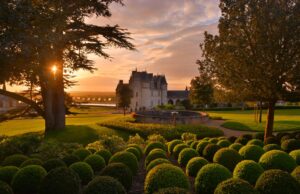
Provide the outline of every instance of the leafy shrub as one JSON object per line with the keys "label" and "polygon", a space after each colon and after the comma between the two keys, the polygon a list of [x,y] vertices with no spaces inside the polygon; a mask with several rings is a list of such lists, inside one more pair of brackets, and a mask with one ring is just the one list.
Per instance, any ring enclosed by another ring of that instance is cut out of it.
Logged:
{"label": "leafy shrub", "polygon": [[239,143],[245,145],[246,145],[249,140],[250,139],[248,139],[244,137],[238,137],[235,141],[235,143]]}
{"label": "leafy shrub", "polygon": [[94,174],[93,170],[91,166],[84,162],[75,162],[77,163],[73,163],[69,168],[73,170],[73,171],[77,173],[82,183],[83,184],[85,185],[86,184],[93,178]]}
{"label": "leafy shrub", "polygon": [[291,172],[296,166],[297,165],[295,161],[291,156],[286,153],[282,151],[276,150],[271,150],[262,155],[259,161],[260,165],[266,170],[271,169],[280,169],[286,171]]}
{"label": "leafy shrub", "polygon": [[126,143],[123,138],[120,137],[116,135],[102,135],[100,138],[100,142],[103,147],[103,148],[108,150],[112,153],[115,153],[124,150],[126,146]]}
{"label": "leafy shrub", "polygon": [[247,182],[241,179],[232,178],[219,183],[214,192],[214,194],[258,194],[258,192]]}
{"label": "leafy shrub", "polygon": [[261,156],[265,153],[263,149],[263,148],[260,147],[256,145],[245,145],[247,146],[243,146],[239,151],[239,154],[244,158],[242,159],[249,160],[253,160],[257,162]]}
{"label": "leafy shrub", "polygon": [[72,154],[71,154],[64,156],[62,159],[67,166],[69,166],[74,163],[77,162],[81,161],[80,160],[80,158],[79,157]]}
{"label": "leafy shrub", "polygon": [[281,144],[282,151],[283,150],[287,152],[294,151],[292,150],[300,149],[300,140],[293,139],[290,139],[283,141]]}
{"label": "leafy shrub", "polygon": [[43,165],[43,166],[46,170],[48,172],[53,169],[55,168],[67,166],[66,165],[61,159],[51,159],[46,161],[45,161]]}
{"label": "leafy shrub", "polygon": [[213,144],[216,144],[218,142],[218,138],[210,138],[208,141]]}
{"label": "leafy shrub", "polygon": [[263,148],[265,152],[273,150],[281,150],[281,147],[279,145],[275,144],[268,144],[263,147]]}
{"label": "leafy shrub", "polygon": [[248,181],[250,184],[255,185],[256,181],[260,175],[264,172],[264,169],[256,162],[252,160],[244,160],[240,162],[239,162],[234,169],[233,174],[233,178],[239,178]]}
{"label": "leafy shrub", "polygon": [[208,164],[202,167],[198,173],[195,180],[195,187],[196,193],[206,194],[210,194],[213,193],[218,184],[225,180],[226,180],[232,177],[231,172],[225,167],[219,164],[215,164],[211,163],[212,164]]}
{"label": "leafy shrub", "polygon": [[283,143],[284,141],[292,138],[291,134],[289,134],[282,136],[280,139],[280,143]]}
{"label": "leafy shrub", "polygon": [[271,169],[273,170],[268,170],[263,173],[258,179],[255,186],[256,190],[262,194],[294,194],[299,193],[300,184],[289,174],[288,173],[281,170],[275,169]]}
{"label": "leafy shrub", "polygon": [[232,136],[231,136],[227,138],[231,143],[234,143],[237,138],[238,137]]}
{"label": "leafy shrub", "polygon": [[97,172],[103,169],[106,165],[105,161],[102,157],[97,154],[92,154],[85,158],[84,162],[85,162],[91,166],[94,172]]}
{"label": "leafy shrub", "polygon": [[168,147],[168,151],[171,155],[173,152],[173,150],[176,145],[184,143],[183,142],[183,141],[176,139],[174,141],[173,139],[170,143],[169,141]]}
{"label": "leafy shrub", "polygon": [[112,155],[110,151],[105,149],[102,149],[98,151],[94,154],[96,154],[100,155],[105,161],[107,165],[109,161],[109,159],[110,159]]}
{"label": "leafy shrub", "polygon": [[230,148],[221,148],[215,153],[213,158],[213,162],[218,163],[224,166],[230,170],[233,171],[233,170],[238,162],[239,163],[242,159],[242,158],[238,152],[237,151]]}
{"label": "leafy shrub", "polygon": [[296,161],[297,165],[300,165],[300,149],[292,151],[288,154]]}
{"label": "leafy shrub", "polygon": [[10,184],[14,176],[19,170],[19,168],[15,166],[4,166],[6,167],[1,167],[0,170],[0,180],[5,182],[9,184]]}
{"label": "leafy shrub", "polygon": [[168,159],[160,158],[153,160],[147,165],[146,170],[148,172],[153,168],[160,164],[167,163],[171,163]]}
{"label": "leafy shrub", "polygon": [[265,141],[266,144],[279,144],[279,142],[277,138],[272,136],[268,137],[267,137]]}
{"label": "leafy shrub", "polygon": [[42,179],[46,176],[47,172],[46,171],[43,167],[36,165],[29,165],[19,170],[15,175],[12,180],[12,186],[14,193],[20,194],[24,194],[37,193],[39,190]]}
{"label": "leafy shrub", "polygon": [[195,150],[191,148],[184,148],[180,153],[178,157],[178,162],[181,166],[185,167],[189,161],[191,159],[195,157],[199,156],[198,152]]}
{"label": "leafy shrub", "polygon": [[175,187],[187,189],[189,189],[190,186],[189,181],[182,170],[178,167],[170,164],[160,164],[149,171],[146,177],[144,187],[145,194],[151,194],[159,190],[164,188]]}
{"label": "leafy shrub", "polygon": [[144,151],[145,155],[148,155],[150,151],[156,148],[159,148],[163,150],[167,151],[167,149],[165,145],[166,144],[164,144],[160,142],[152,142],[150,143],[146,146]]}
{"label": "leafy shrub", "polygon": [[189,140],[184,142],[186,143],[184,144],[187,144],[189,147],[194,141],[193,140]]}
{"label": "leafy shrub", "polygon": [[78,194],[80,189],[80,179],[77,174],[72,170],[66,167],[60,167],[52,170],[46,175],[42,181],[40,190],[40,194]]}
{"label": "leafy shrub", "polygon": [[83,194],[98,194],[102,193],[113,194],[126,194],[126,190],[125,189],[120,182],[113,178],[109,176],[98,176],[92,180],[87,186],[84,190]]}
{"label": "leafy shrub", "polygon": [[135,136],[132,136],[130,135],[128,140],[127,143],[128,144],[143,145],[145,144],[145,141],[139,134],[135,134]]}
{"label": "leafy shrub", "polygon": [[5,183],[7,182],[0,181],[0,193],[3,194],[13,194],[13,190],[12,189],[9,185],[10,184]]}
{"label": "leafy shrub", "polygon": [[125,151],[133,153],[137,158],[139,161],[141,157],[140,153],[138,149],[134,147],[130,147],[125,150]]}
{"label": "leafy shrub", "polygon": [[114,164],[110,164],[103,169],[100,174],[102,176],[109,176],[114,178],[120,182],[124,187],[127,190],[129,190],[132,184],[133,176],[133,175],[129,167],[122,163],[112,163]]}
{"label": "leafy shrub", "polygon": [[161,149],[153,149],[148,155],[145,159],[145,166],[146,166],[152,161],[156,159],[161,158],[167,159],[167,157],[165,151],[164,151]]}
{"label": "leafy shrub", "polygon": [[214,154],[218,151],[221,147],[215,144],[208,144],[204,149],[202,154],[204,158],[205,158],[209,161],[213,161]]}
{"label": "leafy shrub", "polygon": [[134,176],[137,172],[138,168],[138,162],[136,157],[132,153],[124,151],[121,152],[118,152],[113,155],[110,159],[109,164],[114,163],[120,162],[128,166],[131,170]]}
{"label": "leafy shrub", "polygon": [[167,143],[166,142],[165,138],[161,135],[159,134],[152,134],[147,137],[147,141],[148,143],[155,142],[161,142],[163,144]]}
{"label": "leafy shrub", "polygon": [[230,145],[229,148],[234,149],[234,150],[238,151],[244,146],[242,144],[238,143],[234,143]]}
{"label": "leafy shrub", "polygon": [[264,142],[261,140],[257,139],[253,139],[249,141],[248,140],[247,145],[256,145],[262,147],[264,146]]}
{"label": "leafy shrub", "polygon": [[229,147],[231,144],[231,142],[227,140],[220,140],[217,142],[217,146],[218,145],[221,147]]}
{"label": "leafy shrub", "polygon": [[39,159],[29,159],[25,161],[20,165],[21,168],[29,165],[43,165],[43,162]]}
{"label": "leafy shrub", "polygon": [[127,148],[132,148],[130,147],[136,148],[139,152],[140,157],[144,156],[143,155],[143,151],[140,145],[136,144],[128,144]]}
{"label": "leafy shrub", "polygon": [[190,159],[187,164],[186,169],[186,173],[187,175],[192,177],[196,177],[197,174],[201,168],[205,165],[209,163],[205,158],[201,157],[195,157],[191,159]]}
{"label": "leafy shrub", "polygon": [[6,157],[2,163],[3,166],[14,166],[18,167],[25,161],[29,159],[27,156],[20,154],[16,154]]}
{"label": "leafy shrub", "polygon": [[200,141],[193,141],[190,146],[192,148],[196,150],[197,146],[199,142]]}
{"label": "leafy shrub", "polygon": [[183,141],[187,141],[192,140],[193,141],[197,140],[197,135],[193,133],[185,132],[186,133],[182,133],[181,138]]}
{"label": "leafy shrub", "polygon": [[165,188],[161,189],[154,193],[155,194],[191,194],[191,192],[185,189],[176,187],[171,187],[169,188]]}
{"label": "leafy shrub", "polygon": [[263,141],[264,139],[264,132],[259,132],[252,134],[252,136],[253,139],[258,139]]}
{"label": "leafy shrub", "polygon": [[189,146],[185,144],[179,144],[175,146],[173,150],[173,155],[175,158],[176,159],[177,159],[181,151],[186,148],[189,148]]}
{"label": "leafy shrub", "polygon": [[74,150],[74,152],[72,154],[80,158],[81,162],[82,161],[88,156],[92,154],[89,150],[82,148]]}
{"label": "leafy shrub", "polygon": [[291,174],[298,182],[300,185],[300,166],[297,167],[293,170]]}
{"label": "leafy shrub", "polygon": [[252,134],[242,134],[240,137],[248,139],[248,141],[252,139]]}
{"label": "leafy shrub", "polygon": [[198,144],[196,148],[196,150],[199,154],[200,155],[204,154],[203,153],[204,148],[209,144],[209,142],[205,140],[201,140]]}

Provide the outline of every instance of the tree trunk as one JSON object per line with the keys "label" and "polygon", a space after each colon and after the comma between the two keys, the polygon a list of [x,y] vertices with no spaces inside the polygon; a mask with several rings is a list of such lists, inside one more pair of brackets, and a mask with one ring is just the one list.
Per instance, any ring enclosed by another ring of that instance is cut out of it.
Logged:
{"label": "tree trunk", "polygon": [[124,117],[126,114],[126,109],[127,108],[123,107],[123,111]]}
{"label": "tree trunk", "polygon": [[54,109],[55,124],[54,129],[57,130],[64,129],[66,124],[65,117],[66,114],[64,90],[63,75],[63,71],[62,62],[58,67],[54,79],[54,99],[53,104],[55,108]]}
{"label": "tree trunk", "polygon": [[53,130],[55,127],[55,120],[53,112],[53,93],[52,88],[48,87],[46,88],[42,87],[42,92],[44,108],[44,112],[45,116],[44,115],[45,125],[45,133],[46,133]]}
{"label": "tree trunk", "polygon": [[273,131],[274,120],[275,106],[276,101],[270,101],[268,104],[268,106],[267,121],[265,131],[264,138],[266,141],[266,138],[271,136]]}
{"label": "tree trunk", "polygon": [[262,107],[262,103],[260,100],[259,107],[260,110],[259,115],[259,123],[262,123],[262,111],[263,113],[262,109],[263,111]]}

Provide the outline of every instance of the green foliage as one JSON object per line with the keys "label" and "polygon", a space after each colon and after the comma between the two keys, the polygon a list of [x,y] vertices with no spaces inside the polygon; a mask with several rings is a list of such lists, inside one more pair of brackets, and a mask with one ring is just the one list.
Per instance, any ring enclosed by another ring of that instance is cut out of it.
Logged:
{"label": "green foliage", "polygon": [[183,143],[182,144],[178,144],[174,147],[173,152],[174,157],[177,159],[181,151],[186,148],[189,148],[189,146]]}
{"label": "green foliage", "polygon": [[94,172],[97,172],[102,170],[106,165],[105,161],[100,155],[96,154],[92,154],[85,158],[84,162],[85,162],[91,166]]}
{"label": "green foliage", "polygon": [[46,175],[42,181],[40,190],[40,194],[78,194],[80,189],[80,179],[77,174],[72,170],[66,167],[60,167],[52,170]]}
{"label": "green foliage", "polygon": [[109,164],[113,163],[117,163],[119,162],[124,164],[128,166],[134,175],[136,175],[138,168],[138,163],[137,159],[134,154],[130,153],[131,152],[121,151],[123,152],[118,152],[113,155],[110,159],[109,162]]}
{"label": "green foliage", "polygon": [[14,166],[4,166],[6,167],[1,167],[0,170],[0,180],[9,184],[10,184],[14,176],[19,170],[19,168]]}
{"label": "green foliage", "polygon": [[102,176],[109,176],[114,178],[120,182],[124,187],[127,190],[129,190],[132,184],[133,176],[133,175],[129,167],[122,163],[114,163],[110,164],[103,169],[100,174]]}
{"label": "green foliage", "polygon": [[109,159],[110,159],[112,155],[111,152],[105,149],[102,149],[98,151],[94,154],[97,154],[101,156],[105,161],[107,165],[109,161]]}
{"label": "green foliage", "polygon": [[3,194],[13,194],[13,190],[12,189],[9,185],[10,184],[5,183],[7,182],[0,181],[0,193]]}
{"label": "green foliage", "polygon": [[257,162],[260,158],[265,152],[262,147],[255,145],[245,145],[247,146],[243,146],[239,151],[239,154],[244,158],[242,159],[249,160],[253,160]]}
{"label": "green foliage", "polygon": [[254,133],[252,136],[253,139],[258,139],[262,141],[264,140],[264,132],[256,132],[258,133]]}
{"label": "green foliage", "polygon": [[199,69],[201,72],[201,76],[197,76],[191,80],[190,97],[192,104],[199,105],[203,106],[211,104],[213,101],[213,95],[214,91],[212,82],[208,74],[206,74],[200,69]]}
{"label": "green foliage", "polygon": [[84,190],[83,194],[98,194],[102,193],[113,194],[126,194],[126,190],[125,189],[120,182],[113,178],[109,176],[98,176],[92,180],[87,186]]}
{"label": "green foliage", "polygon": [[124,151],[130,152],[134,154],[139,161],[141,158],[140,152],[137,148],[133,147],[130,147],[128,148]]}
{"label": "green foliage", "polygon": [[242,160],[242,158],[239,153],[235,150],[230,148],[221,148],[214,154],[213,161],[214,163],[218,163],[224,166],[230,170],[233,171],[233,170],[238,163]]}
{"label": "green foliage", "polygon": [[218,138],[211,138],[208,140],[210,143],[217,144],[218,140],[219,142]]}
{"label": "green foliage", "polygon": [[108,150],[112,153],[115,153],[124,150],[125,146],[126,148],[126,143],[123,138],[119,137],[121,136],[113,135],[102,135],[100,138],[100,142],[103,147],[103,148]]}
{"label": "green foliage", "polygon": [[258,178],[264,171],[264,169],[256,162],[252,160],[244,160],[240,162],[239,162],[234,169],[233,174],[233,178],[239,178],[247,181],[254,186]]}
{"label": "green foliage", "polygon": [[152,134],[147,137],[147,141],[148,143],[155,142],[160,142],[164,144],[166,143],[166,139],[160,134],[158,133],[156,134]]}
{"label": "green foliage", "polygon": [[29,159],[25,161],[20,165],[21,168],[29,165],[38,165],[42,166],[43,164],[43,162],[39,159]]}
{"label": "green foliage", "polygon": [[218,185],[214,192],[214,194],[258,194],[258,192],[247,182],[241,179],[232,178],[222,182],[219,184]]}
{"label": "green foliage", "polygon": [[184,148],[179,154],[178,158],[178,162],[181,166],[185,167],[189,161],[191,159],[195,157],[199,156],[198,152],[195,150],[191,148]]}
{"label": "green foliage", "polygon": [[297,165],[300,165],[300,149],[296,150],[294,150],[289,153],[290,156],[296,161]]}
{"label": "green foliage", "polygon": [[150,162],[154,160],[159,158],[166,159],[167,159],[166,152],[164,150],[156,148],[157,149],[154,149],[149,153],[145,159],[145,166],[147,167]]}
{"label": "green foliage", "polygon": [[48,172],[53,169],[60,167],[65,167],[66,165],[63,160],[56,158],[55,159],[51,159],[44,162],[43,166],[46,170]]}
{"label": "green foliage", "polygon": [[141,146],[139,145],[143,145],[145,144],[145,140],[138,134],[135,134],[135,136],[131,136],[131,134],[128,139],[127,144],[135,144]]}
{"label": "green foliage", "polygon": [[73,170],[73,171],[77,173],[83,185],[85,185],[90,181],[93,179],[94,173],[94,172],[91,166],[88,164],[84,162],[75,162],[77,163],[73,163],[69,168]]}
{"label": "green foliage", "polygon": [[277,138],[272,136],[268,137],[267,136],[266,143],[267,144],[278,144],[279,142]]}
{"label": "green foliage", "polygon": [[245,145],[247,144],[248,140],[247,138],[243,137],[238,137],[235,141],[235,143],[239,143]]}
{"label": "green foliage", "polygon": [[18,167],[25,161],[29,159],[27,156],[20,154],[16,154],[6,157],[2,163],[3,166],[14,166]]}
{"label": "green foliage", "polygon": [[116,97],[117,107],[123,108],[124,110],[124,115],[126,110],[130,105],[131,101],[131,99],[133,96],[133,92],[131,88],[130,88],[128,84],[123,84],[123,82],[119,82],[119,83],[116,90]]}
{"label": "green foliage", "polygon": [[164,188],[175,187],[187,189],[191,188],[188,180],[184,173],[180,168],[170,164],[160,164],[149,171],[146,177],[144,185],[144,190],[145,194],[151,194],[159,190]]}
{"label": "green foliage", "polygon": [[287,152],[294,151],[292,150],[300,149],[300,140],[292,139],[287,139],[289,140],[284,140],[281,144],[282,151],[283,150]]}
{"label": "green foliage", "polygon": [[171,187],[169,188],[165,188],[161,189],[154,193],[155,194],[191,194],[191,192],[185,189],[176,187]]}
{"label": "green foliage", "polygon": [[291,156],[284,152],[279,150],[271,150],[262,155],[259,161],[260,165],[266,170],[271,169],[278,169],[283,170],[289,172],[291,172],[296,166],[297,165],[296,162]]}
{"label": "green foliage", "polygon": [[205,165],[209,163],[205,158],[201,157],[195,157],[191,159],[190,159],[187,164],[186,167],[186,173],[187,175],[192,177],[196,177],[197,174],[201,168]]}
{"label": "green foliage", "polygon": [[127,147],[130,148],[132,147],[137,149],[139,153],[140,157],[140,159],[143,155],[143,150],[140,145],[136,144],[128,144]]}
{"label": "green foliage", "polygon": [[238,143],[234,143],[230,145],[229,148],[234,149],[234,150],[238,151],[244,146],[242,144]]}
{"label": "green foliage", "polygon": [[171,164],[171,163],[168,159],[162,158],[158,158],[153,160],[146,166],[146,171],[148,172],[153,168],[160,164],[167,163]]}
{"label": "green foliage", "polygon": [[218,184],[225,180],[226,180],[232,177],[231,172],[225,167],[219,164],[208,164],[204,166],[203,166],[198,173],[195,180],[195,189],[197,193],[205,194],[209,194],[213,193]]}
{"label": "green foliage", "polygon": [[88,156],[92,154],[89,150],[82,148],[78,148],[80,149],[74,150],[72,154],[80,158],[81,162],[82,161]]}
{"label": "green foliage", "polygon": [[204,148],[209,144],[209,142],[205,140],[201,140],[198,144],[196,148],[196,149],[200,156],[201,154],[202,156]]}
{"label": "green foliage", "polygon": [[146,145],[148,146],[146,146],[144,151],[145,155],[147,155],[151,152],[150,151],[156,148],[159,148],[163,150],[167,151],[167,149],[166,145],[160,142],[151,142]]}
{"label": "green foliage", "polygon": [[209,144],[206,146],[205,147],[202,154],[204,158],[205,158],[209,161],[213,161],[213,158],[216,152],[220,149],[221,149],[221,147],[215,144]]}
{"label": "green foliage", "polygon": [[187,141],[192,140],[193,141],[197,140],[197,135],[192,133],[186,132],[187,133],[182,133],[181,138],[183,141]]}
{"label": "green foliage", "polygon": [[69,166],[74,163],[77,162],[81,161],[80,160],[80,158],[79,157],[72,154],[71,154],[64,156],[62,159],[67,166]]}
{"label": "green foliage", "polygon": [[273,150],[281,150],[281,147],[279,145],[275,144],[268,144],[263,147],[263,148],[265,152],[267,152]]}
{"label": "green foliage", "polygon": [[249,141],[248,140],[247,145],[256,145],[262,147],[264,146],[264,142],[262,140],[258,139],[253,139]]}
{"label": "green foliage", "polygon": [[298,182],[300,185],[300,166],[297,166],[292,172],[291,174]]}
{"label": "green foliage", "polygon": [[11,183],[14,193],[21,194],[27,194],[36,193],[39,191],[42,179],[47,175],[47,174],[46,170],[42,167],[37,165],[29,165],[19,170],[15,175],[12,180],[12,183]]}
{"label": "green foliage", "polygon": [[288,173],[281,170],[275,169],[271,169],[273,170],[268,170],[263,173],[258,179],[256,183],[255,187],[259,193],[264,194],[292,194],[299,193],[300,184],[289,174]]}
{"label": "green foliage", "polygon": [[199,142],[200,141],[193,141],[190,146],[192,148],[196,150],[197,146]]}
{"label": "green foliage", "polygon": [[183,141],[176,139],[173,140],[168,143],[168,152],[172,155],[173,154],[173,150],[176,145],[184,143],[183,142]]}
{"label": "green foliage", "polygon": [[223,140],[219,140],[217,143],[217,145],[219,145],[221,147],[229,147],[231,144],[232,143],[228,140],[221,139]]}

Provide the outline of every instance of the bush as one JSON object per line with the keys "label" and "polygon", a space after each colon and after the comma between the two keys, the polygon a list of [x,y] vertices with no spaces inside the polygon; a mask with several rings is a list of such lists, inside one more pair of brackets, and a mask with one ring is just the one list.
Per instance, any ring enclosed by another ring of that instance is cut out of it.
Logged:
{"label": "bush", "polygon": [[172,163],[168,160],[163,158],[159,158],[154,160],[153,160],[147,165],[146,170],[148,172],[153,168],[160,164],[167,163]]}
{"label": "bush", "polygon": [[18,167],[25,161],[29,159],[27,156],[20,154],[16,154],[6,157],[2,163],[3,166],[14,166]]}
{"label": "bush", "polygon": [[292,138],[291,134],[289,134],[282,136],[280,139],[280,143],[283,143],[284,141]]}
{"label": "bush", "polygon": [[202,154],[204,158],[205,158],[209,161],[213,161],[214,154],[218,151],[221,147],[215,144],[209,144],[204,148],[203,153],[204,154]]}
{"label": "bush", "polygon": [[37,193],[39,190],[41,183],[42,180],[47,174],[46,170],[42,167],[37,165],[29,165],[19,170],[15,175],[12,180],[12,186],[14,193],[19,194],[26,194]]}
{"label": "bush", "polygon": [[234,143],[230,145],[229,148],[234,149],[234,150],[238,151],[244,146],[242,144],[238,143]]}
{"label": "bush", "polygon": [[173,150],[173,154],[175,159],[177,159],[181,151],[186,148],[189,148],[189,146],[185,144],[179,144],[175,146]]}
{"label": "bush", "polygon": [[193,140],[189,140],[184,142],[186,143],[184,144],[187,144],[189,147],[194,141]]}
{"label": "bush", "polygon": [[197,146],[199,142],[200,141],[193,141],[190,146],[192,148],[196,150]]}
{"label": "bush", "polygon": [[294,151],[292,150],[300,149],[300,140],[293,139],[290,139],[283,141],[281,144],[282,151],[283,150],[287,152]]}
{"label": "bush", "polygon": [[210,138],[208,141],[213,144],[217,144],[218,140],[218,138]]}
{"label": "bush", "polygon": [[268,144],[263,147],[263,148],[265,152],[273,150],[281,150],[281,147],[279,145],[275,144]]}
{"label": "bush", "polygon": [[83,194],[122,194],[126,194],[126,190],[125,189],[120,182],[113,178],[108,176],[98,176],[92,180],[87,186],[84,190]]}
{"label": "bush", "polygon": [[264,132],[259,132],[252,134],[252,136],[253,139],[258,139],[263,141],[264,139]]}
{"label": "bush", "polygon": [[10,184],[14,176],[19,170],[19,168],[15,166],[4,166],[6,167],[1,167],[0,170],[0,180],[5,182],[9,184]]}
{"label": "bush", "polygon": [[87,184],[91,179],[92,181],[92,179],[94,175],[94,174],[93,170],[91,166],[84,162],[77,162],[73,164],[68,167],[73,170],[73,171],[77,173],[83,185]]}
{"label": "bush", "polygon": [[56,168],[60,167],[64,167],[67,165],[60,159],[49,159],[51,160],[46,160],[48,161],[44,162],[43,166],[47,171],[48,172],[53,169]]}
{"label": "bush", "polygon": [[7,182],[0,181],[0,193],[3,194],[13,194],[12,188],[8,185],[10,184],[5,183]]}
{"label": "bush", "polygon": [[41,185],[40,194],[78,194],[80,190],[80,179],[77,174],[72,170],[66,167],[60,167],[52,170],[46,175],[42,181]]}
{"label": "bush", "polygon": [[191,159],[195,157],[199,156],[198,152],[195,150],[191,148],[184,148],[180,153],[178,157],[178,162],[181,166],[185,167],[189,161]]}
{"label": "bush", "polygon": [[103,148],[108,150],[112,153],[117,153],[115,152],[123,151],[126,147],[126,143],[123,138],[119,137],[121,136],[113,135],[102,135],[100,138],[100,143],[103,147]]}
{"label": "bush", "polygon": [[152,161],[159,158],[167,159],[167,157],[165,151],[164,151],[160,149],[153,149],[148,155],[145,159],[145,167]]}
{"label": "bush", "polygon": [[214,194],[258,194],[258,192],[247,182],[241,179],[232,178],[222,182],[219,184],[218,185],[214,192]]}
{"label": "bush", "polygon": [[291,172],[296,166],[297,165],[295,161],[291,156],[286,153],[282,151],[277,150],[274,150],[267,152],[261,156],[260,160],[259,161],[260,165],[266,170],[271,169],[280,169],[286,171]]}
{"label": "bush", "polygon": [[204,140],[201,140],[198,144],[196,148],[196,150],[199,154],[200,155],[204,154],[203,153],[204,148],[209,144],[209,142]]}
{"label": "bush", "polygon": [[62,159],[67,166],[70,166],[72,164],[80,161],[80,158],[74,155],[70,154],[68,155],[67,155],[64,157]]}
{"label": "bush", "polygon": [[161,189],[166,188],[173,187],[177,187],[185,189],[189,189],[190,187],[189,181],[182,170],[178,167],[170,164],[160,164],[149,171],[146,177],[144,187],[145,194],[151,194]]}
{"label": "bush", "polygon": [[300,185],[300,166],[297,167],[293,170],[291,174],[298,182]]}
{"label": "bush", "polygon": [[220,148],[215,154],[213,158],[213,162],[218,163],[224,166],[230,170],[233,171],[233,170],[238,162],[239,163],[242,159],[242,158],[238,152],[237,151],[230,148]]}
{"label": "bush", "polygon": [[110,159],[112,155],[111,152],[105,149],[103,149],[98,151],[94,154],[96,154],[100,155],[105,161],[107,165],[109,161],[109,159]]}
{"label": "bush", "polygon": [[144,151],[145,155],[148,155],[150,151],[156,148],[159,148],[163,150],[167,151],[167,149],[165,145],[166,144],[164,144],[160,142],[152,142],[150,143],[146,146]]}
{"label": "bush", "polygon": [[205,165],[209,163],[205,158],[201,157],[195,157],[191,159],[190,159],[188,163],[187,164],[186,169],[186,173],[187,175],[192,177],[196,177],[197,174],[201,168]]}
{"label": "bush", "polygon": [[133,136],[130,135],[128,140],[127,142],[130,146],[131,144],[134,145],[143,145],[145,144],[145,140],[138,134],[136,134]]}
{"label": "bush", "polygon": [[85,162],[91,166],[94,172],[97,172],[102,170],[106,165],[105,160],[100,156],[96,154],[92,154],[94,155],[89,155],[89,156],[85,158],[84,162]]}
{"label": "bush", "polygon": [[262,147],[264,146],[264,142],[261,140],[257,139],[253,139],[249,141],[248,140],[247,145],[256,145]]}
{"label": "bush", "polygon": [[300,149],[292,151],[288,154],[296,161],[297,165],[300,165]]}
{"label": "bush", "polygon": [[239,143],[245,145],[247,144],[248,140],[247,138],[243,137],[238,137],[235,141],[235,143]]}
{"label": "bush", "polygon": [[138,160],[140,160],[141,156],[139,150],[134,147],[130,147],[128,148],[124,151],[130,152],[135,155]]}
{"label": "bush", "polygon": [[238,137],[232,136],[231,136],[227,138],[231,143],[234,143],[237,138]]}
{"label": "bush", "polygon": [[254,135],[250,134],[244,134],[240,136],[240,137],[248,139],[248,141],[252,139],[253,137],[252,136]]}
{"label": "bush", "polygon": [[120,182],[124,187],[127,190],[129,190],[132,184],[133,176],[133,175],[129,167],[122,163],[112,163],[114,164],[110,164],[103,169],[100,174],[102,176],[109,176],[114,178]]}
{"label": "bush", "polygon": [[181,138],[183,141],[188,141],[192,140],[193,141],[197,140],[197,135],[193,133],[185,132],[187,133],[182,133]]}
{"label": "bush", "polygon": [[221,147],[229,147],[231,144],[231,142],[227,140],[220,140],[217,142],[217,146],[218,145]]}
{"label": "bush", "polygon": [[153,142],[160,142],[164,144],[166,143],[166,141],[164,137],[162,135],[158,134],[151,134],[147,137],[147,141],[148,143]]}
{"label": "bush", "polygon": [[174,141],[173,139],[170,143],[169,141],[168,147],[168,151],[171,155],[173,152],[173,150],[176,145],[184,143],[183,142],[183,141],[176,139]]}
{"label": "bush", "polygon": [[226,180],[232,177],[231,172],[225,167],[219,164],[214,164],[210,163],[212,164],[208,164],[202,167],[198,173],[195,180],[195,187],[196,193],[206,194],[210,194],[213,193],[218,184],[225,180]]}
{"label": "bush", "polygon": [[43,164],[43,162],[39,159],[29,159],[25,161],[20,165],[21,168],[29,165],[38,165],[42,166]]}
{"label": "bush", "polygon": [[143,151],[141,147],[137,144],[130,144],[126,147],[131,148],[132,147],[137,149],[139,152],[140,157],[144,156],[143,155]]}
{"label": "bush", "polygon": [[272,136],[268,137],[267,136],[265,143],[268,144],[279,144],[279,142],[277,138]]}
{"label": "bush", "polygon": [[80,149],[76,149],[72,154],[80,158],[81,162],[82,161],[88,156],[92,154],[89,150],[82,148],[78,148]]}
{"label": "bush", "polygon": [[275,169],[271,169],[273,170],[268,170],[263,173],[258,179],[255,186],[256,190],[262,194],[294,194],[299,193],[300,184],[289,174],[288,173],[281,170]]}
{"label": "bush", "polygon": [[109,164],[113,163],[117,163],[120,162],[128,166],[131,170],[134,176],[135,175],[136,175],[138,168],[138,162],[136,158],[132,153],[124,151],[120,152],[118,152],[113,155],[110,159]]}
{"label": "bush", "polygon": [[171,187],[169,188],[165,188],[161,189],[154,193],[155,194],[191,194],[191,192],[185,189],[176,187]]}
{"label": "bush", "polygon": [[234,169],[233,174],[233,178],[239,178],[248,181],[250,184],[255,185],[256,181],[260,175],[264,172],[264,169],[256,162],[252,160],[244,160],[239,163],[238,163]]}
{"label": "bush", "polygon": [[249,160],[254,160],[254,161],[258,162],[259,158],[265,153],[263,149],[263,148],[260,147],[256,145],[245,145],[247,146],[243,146],[239,151],[239,154],[244,158],[242,159]]}

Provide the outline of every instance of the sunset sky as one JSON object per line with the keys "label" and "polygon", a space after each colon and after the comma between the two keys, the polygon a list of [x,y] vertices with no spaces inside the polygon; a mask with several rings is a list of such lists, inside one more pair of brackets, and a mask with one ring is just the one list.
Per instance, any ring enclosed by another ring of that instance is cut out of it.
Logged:
{"label": "sunset sky", "polygon": [[95,64],[98,70],[92,74],[88,72],[80,72],[76,74],[76,80],[78,80],[78,85],[68,90],[71,91],[114,91],[119,79],[122,79],[127,82],[132,70],[137,69],[141,71],[146,70],[155,74],[165,74],[169,85],[169,89],[183,89],[189,84],[191,79],[198,74],[197,66],[195,62],[201,55],[199,45],[203,38],[203,32],[206,31],[213,33],[217,33],[217,24],[220,13],[218,6],[220,0],[124,0],[125,6],[115,4],[111,5],[112,17],[108,19],[98,18],[91,18],[88,22],[101,25],[106,24],[118,24],[132,33],[133,42],[136,47],[137,51],[130,51],[122,49],[108,49],[107,52],[112,56],[112,60],[105,60],[95,56],[90,56],[91,59],[95,60]]}

